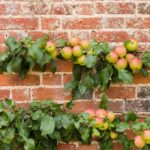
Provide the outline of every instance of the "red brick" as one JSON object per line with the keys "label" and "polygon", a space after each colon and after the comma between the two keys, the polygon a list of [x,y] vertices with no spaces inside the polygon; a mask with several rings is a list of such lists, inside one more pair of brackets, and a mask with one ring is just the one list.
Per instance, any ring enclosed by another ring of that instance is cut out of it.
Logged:
{"label": "red brick", "polygon": [[150,18],[128,18],[125,20],[125,24],[126,28],[132,28],[145,29],[149,29],[150,27]]}
{"label": "red brick", "polygon": [[5,37],[4,33],[0,33],[0,44],[4,43]]}
{"label": "red brick", "polygon": [[31,30],[38,29],[38,19],[34,18],[30,19],[32,18],[0,18],[0,30],[14,30],[12,29],[21,30]]}
{"label": "red brick", "polygon": [[[136,31],[135,30],[134,34],[136,38],[139,42],[150,42],[150,37],[149,39],[150,31],[150,30],[146,31],[141,30],[139,31],[140,30]],[[146,50],[146,49],[145,48],[145,50]]]}
{"label": "red brick", "polygon": [[26,86],[39,85],[40,83],[40,79],[39,75],[30,75],[32,74],[27,75],[24,79],[21,79],[18,75],[14,74],[8,75],[1,74],[0,77],[0,86],[18,86],[16,85],[21,86],[19,85]]}
{"label": "red brick", "polygon": [[36,31],[32,32],[27,32],[29,36],[30,36],[34,39],[32,40],[35,40],[43,36],[44,34],[41,32]]}
{"label": "red brick", "polygon": [[43,18],[42,21],[42,29],[46,29],[51,30],[59,29],[60,27],[60,20],[56,18]]}
{"label": "red brick", "polygon": [[16,101],[26,101],[30,100],[30,89],[15,89],[13,90],[12,91],[12,99]]}
{"label": "red brick", "polygon": [[0,45],[0,53],[2,53],[6,50],[6,46],[4,45]]}
{"label": "red brick", "polygon": [[79,146],[78,150],[98,150],[98,146],[94,144],[90,145],[79,145]]}
{"label": "red brick", "polygon": [[76,150],[76,146],[73,144],[58,144],[57,150]]}
{"label": "red brick", "polygon": [[104,14],[105,12],[105,7],[104,3],[96,3],[96,12],[99,14]]}
{"label": "red brick", "polygon": [[108,108],[108,110],[115,112],[123,112],[124,110],[125,105],[124,107],[124,101],[123,100],[119,101],[121,100],[118,101],[116,100],[114,101],[109,101]]}
{"label": "red brick", "polygon": [[29,109],[30,105],[30,103],[28,102],[26,103],[16,103],[16,106],[19,108],[24,108]]}
{"label": "red brick", "polygon": [[62,83],[62,76],[61,75],[51,74],[44,74],[43,77],[43,84],[46,85],[50,85],[48,86],[55,85],[60,85],[61,87]]}
{"label": "red brick", "polygon": [[67,83],[72,79],[72,75],[70,74],[64,74],[63,79],[63,84],[66,84]]}
{"label": "red brick", "polygon": [[54,32],[50,32],[50,36],[49,34],[50,38],[50,39],[55,40],[62,38],[64,39],[68,39],[69,36],[67,32],[63,32],[55,31]]}
{"label": "red brick", "polygon": [[134,130],[126,130],[126,134],[128,138],[128,139],[133,140],[136,135],[133,131]]}
{"label": "red brick", "polygon": [[122,3],[124,2],[120,3],[118,3],[114,2],[116,3],[111,2],[110,4],[110,2],[106,4],[105,9],[108,14],[134,14],[136,9],[136,7],[134,3]]}
{"label": "red brick", "polygon": [[123,147],[123,145],[119,143],[114,143],[113,146],[113,150],[124,150]]}
{"label": "red brick", "polygon": [[0,4],[0,15],[6,15],[7,13],[6,9],[6,5],[4,4]]}
{"label": "red brick", "polygon": [[10,91],[9,90],[1,89],[0,90],[0,100],[7,98],[9,98],[10,94]]}
{"label": "red brick", "polygon": [[92,4],[80,4],[82,5],[77,5],[73,6],[75,7],[75,13],[78,15],[90,15],[94,14],[94,9]]}
{"label": "red brick", "polygon": [[[112,99],[134,99],[135,97],[135,88],[133,87],[110,87],[107,93],[108,93],[108,97]],[[97,91],[96,94],[96,98],[99,98],[100,92],[101,91]]]}
{"label": "red brick", "polygon": [[124,26],[124,19],[122,18],[107,18],[105,23],[105,27],[108,28],[123,28]]}
{"label": "red brick", "polygon": [[129,36],[127,32],[121,31],[102,31],[96,32],[94,30],[91,34],[91,38],[95,38],[96,39],[100,42],[123,42],[128,39],[129,39],[130,36]]}
{"label": "red brick", "polygon": [[69,4],[59,3],[61,4],[54,4],[56,3],[53,4],[51,10],[52,8],[51,12],[52,14],[57,15],[71,15],[73,11],[73,10],[72,6]]}
{"label": "red brick", "polygon": [[71,98],[71,93],[69,92],[64,91],[64,89],[62,88],[44,88],[40,87],[42,88],[37,88],[33,89],[33,99],[38,100],[43,100],[48,99],[57,100],[55,101],[60,100],[58,101],[62,100],[60,101],[70,100]]}
{"label": "red brick", "polygon": [[136,73],[135,75],[134,73],[134,84],[149,84],[150,82],[150,75],[149,73],[147,77],[145,77],[140,74]]}
{"label": "red brick", "polygon": [[70,18],[68,19],[64,19],[63,21],[62,28],[65,29],[83,29],[81,30],[88,29],[98,29],[102,28],[102,23],[100,18],[79,18],[81,19],[73,18],[74,19]]}
{"label": "red brick", "polygon": [[72,72],[73,65],[71,61],[70,61],[61,60],[57,61],[57,72]]}

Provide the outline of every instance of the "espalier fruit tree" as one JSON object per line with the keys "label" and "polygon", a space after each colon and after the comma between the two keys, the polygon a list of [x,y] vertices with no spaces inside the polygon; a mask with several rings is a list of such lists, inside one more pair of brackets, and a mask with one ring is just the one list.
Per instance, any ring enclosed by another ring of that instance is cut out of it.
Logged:
{"label": "espalier fruit tree", "polygon": [[[102,150],[111,150],[112,148],[113,141],[116,140],[122,143],[125,150],[129,150],[135,146],[144,150],[147,150],[150,143],[150,118],[146,118],[143,122],[139,122],[136,114],[132,112],[127,113],[124,117],[117,117],[113,112],[107,111],[108,98],[106,93],[112,83],[122,82],[130,85],[133,81],[135,72],[139,72],[144,76],[148,75],[147,67],[150,67],[150,53],[146,52],[139,55],[138,51],[138,42],[132,38],[125,42],[124,44],[117,46],[111,50],[109,47],[108,43],[100,43],[95,40],[81,40],[75,37],[68,40],[60,39],[54,41],[50,40],[46,35],[34,41],[29,37],[18,41],[13,37],[9,37],[5,42],[7,47],[5,51],[0,54],[0,72],[17,73],[19,74],[21,78],[25,78],[28,72],[38,65],[41,71],[45,71],[48,65],[50,70],[54,73],[57,71],[56,59],[64,59],[67,61],[72,61],[73,65],[72,78],[65,86],[65,90],[71,90],[72,94],[72,100],[66,106],[71,109],[74,100],[80,99],[90,92],[98,88],[101,90],[100,103],[100,109],[96,110],[88,109],[83,113],[75,114],[66,112],[66,107],[60,104],[56,104],[49,100],[41,102],[34,102],[30,104],[30,108],[28,110],[17,108],[12,100],[6,100],[0,103],[0,149],[5,150],[9,150],[18,149],[22,147],[26,150],[55,150],[59,141],[67,142],[74,140],[82,141],[84,143],[88,144],[95,140],[99,142]],[[135,139],[129,139],[125,132],[128,130],[132,130],[135,135]]]}

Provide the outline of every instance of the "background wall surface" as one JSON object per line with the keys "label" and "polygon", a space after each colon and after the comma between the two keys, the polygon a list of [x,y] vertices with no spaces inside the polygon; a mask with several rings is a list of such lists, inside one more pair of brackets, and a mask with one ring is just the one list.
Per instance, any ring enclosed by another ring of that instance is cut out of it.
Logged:
{"label": "background wall surface", "polygon": [[[63,38],[68,38],[74,36],[79,36],[82,38],[95,38],[101,42],[110,42],[112,47],[123,42],[131,36],[137,38],[140,42],[139,52],[150,51],[150,0],[0,0],[0,51],[3,51],[5,46],[3,45],[4,39],[11,35],[12,35],[18,38],[28,35],[32,35],[35,39],[45,33],[49,33],[52,39]],[[68,101],[71,97],[70,92],[64,92],[63,87],[66,82],[70,80],[71,76],[72,66],[71,62],[62,61],[58,61],[58,72],[54,75],[47,71],[45,73],[41,73],[36,70],[32,72],[22,81],[16,74],[11,75],[5,74],[0,75],[0,99],[11,98],[16,101],[19,105],[24,106],[34,100],[50,99],[51,98],[55,101],[60,103]],[[148,114],[150,111],[150,75],[146,78],[144,78],[137,73],[135,76],[134,84],[130,85],[112,85],[108,93],[110,100],[109,109],[118,112],[124,112],[129,110],[133,110],[143,114]],[[97,102],[99,98],[99,91],[90,94],[83,100],[77,101],[74,110],[75,112],[83,111],[90,106],[93,107],[97,107]],[[73,145],[63,145],[59,146],[59,150],[75,150],[77,146]],[[78,150],[96,150],[98,146],[94,145],[88,146],[81,145]],[[120,149],[117,144],[116,148]]]}

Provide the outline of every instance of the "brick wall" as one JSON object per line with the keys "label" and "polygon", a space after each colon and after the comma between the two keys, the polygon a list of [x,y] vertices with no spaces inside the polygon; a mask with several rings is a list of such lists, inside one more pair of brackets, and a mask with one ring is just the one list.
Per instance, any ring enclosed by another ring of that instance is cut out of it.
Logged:
{"label": "brick wall", "polygon": [[[79,35],[82,38],[96,38],[98,41],[103,42],[107,41],[111,43],[111,47],[128,39],[128,37],[133,36],[140,41],[140,51],[150,51],[150,0],[74,0],[0,0],[0,51],[3,51],[4,47],[3,43],[4,39],[11,35],[12,35],[18,38],[28,35],[32,35],[35,39],[43,34],[41,33],[49,33],[52,39],[56,39],[61,37],[66,38]],[[64,85],[71,77],[72,64],[70,62],[58,61],[58,72],[54,75],[49,72],[41,73],[35,70],[28,75],[24,80],[20,80],[16,74],[10,75],[6,74],[0,75],[0,100],[8,97],[13,99],[22,106],[23,105],[27,104],[35,99],[45,99],[52,98],[54,101],[63,103],[70,99],[70,93],[63,90]],[[138,73],[135,76],[134,84],[130,85],[113,85],[108,92],[111,101],[109,105],[110,110],[117,112],[122,112],[130,110],[136,111],[139,113],[148,113],[150,110],[150,75],[146,78],[141,77]],[[73,110],[76,112],[82,111],[90,106],[97,107],[99,95],[99,91],[95,91],[94,94],[88,95],[85,100],[81,100],[77,102]],[[76,145],[60,145],[59,150],[72,150],[76,149]],[[83,145],[79,146],[79,150],[93,150],[97,149],[96,145],[92,145],[90,148]]]}

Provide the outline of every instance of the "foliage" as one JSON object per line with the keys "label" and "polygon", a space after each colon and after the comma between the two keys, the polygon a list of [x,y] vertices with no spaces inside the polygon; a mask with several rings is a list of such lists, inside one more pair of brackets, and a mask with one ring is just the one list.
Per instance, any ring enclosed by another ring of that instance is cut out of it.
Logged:
{"label": "foliage", "polygon": [[[75,114],[66,112],[64,106],[60,104],[56,104],[49,100],[44,101],[40,102],[32,102],[28,110],[24,110],[26,109],[16,107],[13,101],[8,99],[0,102],[0,148],[4,150],[9,150],[18,149],[22,147],[26,150],[44,150],[42,149],[51,150],[55,150],[57,145],[60,141],[67,142],[74,140],[80,141],[87,144],[90,144],[92,140],[92,130],[97,127],[94,127],[94,120],[89,119],[89,115],[84,112],[79,114]],[[150,128],[150,118],[145,119],[142,123],[138,122],[137,116],[132,113],[127,113],[123,122],[118,117],[112,122],[108,122],[110,127],[106,130],[97,129],[101,136],[100,137],[99,142],[104,150],[112,149],[112,144],[113,140],[110,137],[110,132],[113,131],[119,134],[118,140],[123,144],[126,150],[127,150],[134,146],[133,140],[129,140],[125,134],[126,130],[132,129],[135,133]],[[132,121],[132,123],[128,124],[129,121]]]}

